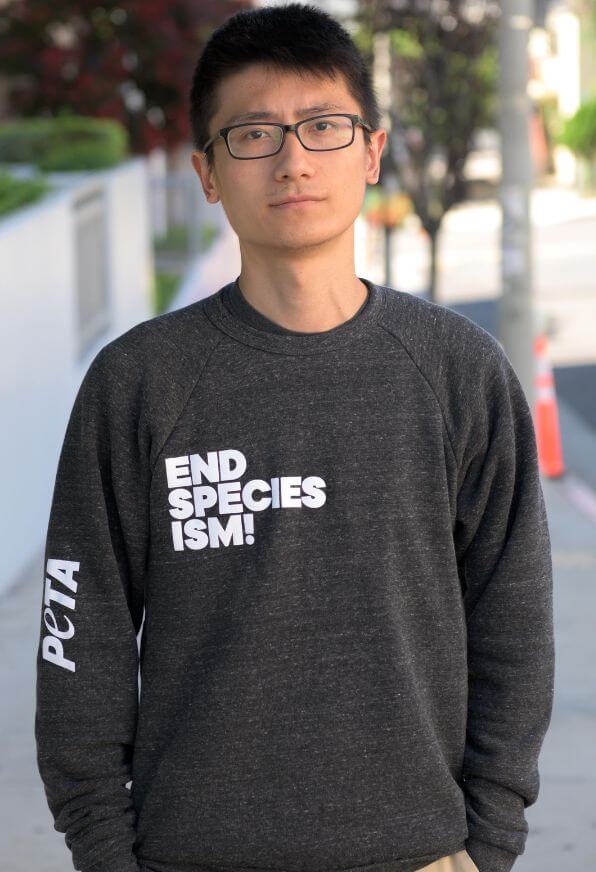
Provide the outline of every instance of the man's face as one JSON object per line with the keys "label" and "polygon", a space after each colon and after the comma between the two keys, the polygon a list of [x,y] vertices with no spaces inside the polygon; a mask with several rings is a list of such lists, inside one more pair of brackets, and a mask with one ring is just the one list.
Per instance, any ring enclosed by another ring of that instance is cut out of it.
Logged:
{"label": "man's face", "polygon": [[[242,242],[272,249],[298,249],[323,243],[340,235],[352,226],[361,209],[367,183],[374,184],[378,179],[380,159],[387,135],[383,129],[373,132],[371,145],[365,144],[363,128],[357,124],[353,143],[348,147],[332,151],[311,152],[302,146],[294,133],[287,133],[281,151],[274,155],[253,160],[238,160],[231,157],[222,138],[213,142],[214,169],[210,170],[202,152],[194,151],[192,161],[209,203],[220,201],[230,223]],[[261,64],[254,64],[221,82],[218,91],[218,110],[210,124],[209,135],[229,124],[233,115],[265,109],[273,114],[261,120],[291,123],[327,112],[344,112],[361,115],[361,108],[350,94],[342,75],[332,78],[275,71]],[[311,195],[319,199],[288,207],[272,205],[290,195]],[[319,106],[324,108],[301,115],[299,109]]]}

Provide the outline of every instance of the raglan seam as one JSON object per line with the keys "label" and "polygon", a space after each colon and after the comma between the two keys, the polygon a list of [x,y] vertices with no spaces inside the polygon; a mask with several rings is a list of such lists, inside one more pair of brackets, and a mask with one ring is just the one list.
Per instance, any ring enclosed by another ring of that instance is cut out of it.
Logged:
{"label": "raglan seam", "polygon": [[[131,339],[131,344],[128,348],[124,341],[130,335],[146,325],[152,325],[163,316],[158,316],[145,322],[139,322],[124,333],[114,338],[100,348],[89,368],[97,366],[100,370],[103,383],[107,390],[110,374],[118,381],[118,367],[121,363],[121,358],[132,357],[142,377],[146,370],[146,365],[143,360],[141,352]],[[220,335],[216,340],[193,382],[189,392],[165,437],[157,451],[155,461],[152,465],[148,463],[149,475],[149,490],[151,490],[152,479],[160,456],[179,419],[191,398],[194,391],[212,354],[226,336]],[[171,341],[167,334],[158,333],[156,335],[157,341],[166,343],[173,350],[178,351],[176,343]],[[213,335],[212,324],[201,309],[204,320],[209,332]],[[175,315],[174,311],[163,314],[170,316]],[[152,337],[147,341],[150,347]]]}
{"label": "raglan seam", "polygon": [[379,327],[389,334],[392,338],[398,342],[410,359],[428,385],[435,399],[440,410],[444,426],[448,439],[448,443],[456,468],[458,468],[458,463],[451,434],[448,426],[445,411],[435,388],[429,379],[404,343],[402,339],[388,327],[379,321]]}
{"label": "raglan seam", "polygon": [[156,453],[156,457],[154,462],[150,469],[150,488],[157,465],[167,443],[193,395],[213,354],[225,337],[221,336],[215,343],[207,355],[196,377],[193,381],[187,396],[180,408]]}

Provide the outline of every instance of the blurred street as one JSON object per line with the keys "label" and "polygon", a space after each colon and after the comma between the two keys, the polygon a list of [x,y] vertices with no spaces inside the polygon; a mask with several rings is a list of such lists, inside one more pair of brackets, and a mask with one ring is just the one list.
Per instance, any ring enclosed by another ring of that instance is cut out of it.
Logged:
{"label": "blurred street", "polygon": [[[547,187],[536,189],[532,195],[535,305],[553,319],[556,332],[550,343],[551,361],[556,366],[590,363],[596,365],[596,341],[593,334],[596,321],[596,283],[593,270],[594,242],[596,235],[596,198],[583,198],[571,191]],[[439,301],[459,310],[476,320],[483,307],[473,308],[479,303],[495,300],[500,292],[499,256],[500,212],[496,200],[464,203],[447,213],[440,239],[440,256]],[[412,292],[423,290],[426,241],[416,230],[401,230],[396,234],[393,285]],[[493,330],[495,324],[489,319],[487,329]]]}
{"label": "blurred street", "polygon": [[[501,340],[526,391],[534,377],[533,411],[552,548],[556,663],[554,709],[539,759],[540,789],[537,802],[525,811],[529,835],[514,872],[596,872],[596,695],[594,691],[596,584],[596,0],[298,0],[229,0],[225,3],[108,4],[41,4],[27,0],[0,0],[0,235],[2,415],[4,572],[0,576],[0,718],[4,752],[0,758],[0,872],[71,872],[74,859],[47,803],[65,821],[74,798],[61,809],[59,781],[86,785],[89,761],[82,755],[76,776],[72,755],[39,773],[35,735],[38,645],[44,602],[44,554],[52,529],[65,539],[69,555],[91,546],[95,566],[102,546],[79,520],[111,530],[137,492],[138,475],[107,497],[99,485],[126,478],[114,461],[134,459],[138,451],[128,438],[145,415],[182,418],[203,373],[186,389],[191,357],[169,340],[165,387],[153,402],[153,369],[137,388],[135,347],[130,347],[131,370],[121,370],[140,406],[102,398],[101,424],[114,417],[105,441],[84,391],[80,426],[102,462],[97,499],[78,472],[52,523],[55,481],[69,417],[83,378],[103,347],[135,326],[214,294],[243,272],[249,285],[281,289],[288,312],[325,324],[355,276],[450,307]],[[66,704],[57,674],[40,667],[40,714],[52,733],[77,706],[91,725],[118,711],[96,688],[116,686],[111,657],[106,681],[85,669],[69,686]],[[180,859],[159,844],[159,824],[200,836],[209,851],[219,851],[200,810],[184,816],[175,800],[169,821],[159,796],[146,854],[178,867]],[[115,628],[101,570],[85,594],[78,613],[102,642],[101,617]],[[80,847],[79,868],[105,866],[96,846],[116,842],[101,826],[83,838],[70,814],[69,842]],[[215,828],[242,834],[243,819],[209,792]],[[163,736],[152,709],[137,735],[137,750],[161,748]],[[192,669],[181,670],[176,651],[171,688],[193,704]],[[136,503],[127,524],[114,534],[134,566]],[[236,367],[241,382],[231,404],[248,385],[232,357],[214,417],[219,422]],[[93,747],[93,773],[118,765],[102,742],[107,726]],[[491,798],[478,806],[477,833],[496,832]],[[199,800],[202,794],[185,757],[181,797]],[[90,822],[101,788],[73,801]],[[313,208],[315,217],[287,232],[276,222]],[[156,663],[158,691],[167,688],[162,654],[145,661],[145,678]],[[138,773],[135,786],[155,799],[156,783]],[[240,760],[251,761],[255,734],[248,732]],[[315,289],[322,318],[301,304]],[[328,203],[284,203],[296,193]],[[229,404],[234,427],[247,417]],[[177,603],[166,618],[194,611]],[[207,668],[193,646],[189,663]],[[95,646],[81,652],[101,665]],[[320,844],[332,837],[322,819]],[[500,323],[502,297],[507,299],[507,319]],[[163,438],[172,445],[178,422]],[[241,838],[244,860],[253,847]],[[157,708],[171,719],[170,703]],[[74,609],[74,598],[55,595]],[[194,709],[186,720],[197,731]],[[346,377],[340,395],[352,390]]]}
{"label": "blurred street", "polygon": [[[532,196],[535,310],[543,315],[548,337],[548,354],[554,373],[558,399],[578,415],[582,424],[596,435],[596,282],[593,269],[596,232],[596,197],[582,197],[570,190],[544,187],[535,189]],[[441,232],[439,253],[440,273],[438,301],[467,316],[496,336],[500,274],[499,270],[500,212],[497,202],[465,203],[448,213]],[[425,286],[425,263],[426,239],[414,226],[397,232],[394,244],[393,287],[420,294]],[[568,451],[578,472],[596,491],[596,455],[573,457],[575,451]],[[576,434],[569,433],[569,439],[575,444]]]}

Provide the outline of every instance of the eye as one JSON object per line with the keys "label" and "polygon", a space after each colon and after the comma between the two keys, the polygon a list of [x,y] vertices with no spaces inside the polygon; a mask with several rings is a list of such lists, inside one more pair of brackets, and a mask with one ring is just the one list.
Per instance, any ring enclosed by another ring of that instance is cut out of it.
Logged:
{"label": "eye", "polygon": [[327,134],[338,128],[338,125],[328,119],[320,119],[310,123],[307,127],[309,133],[320,134]]}
{"label": "eye", "polygon": [[270,135],[265,129],[261,128],[250,128],[242,134],[242,139],[249,139],[254,142],[263,136],[253,136],[253,134],[260,134],[266,136]]}

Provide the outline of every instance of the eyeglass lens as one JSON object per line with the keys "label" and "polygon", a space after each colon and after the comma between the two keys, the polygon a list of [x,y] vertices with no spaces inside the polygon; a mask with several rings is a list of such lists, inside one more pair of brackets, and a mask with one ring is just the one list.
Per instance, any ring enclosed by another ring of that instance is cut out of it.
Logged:
{"label": "eyeglass lens", "polygon": [[[303,145],[312,150],[328,150],[349,145],[353,134],[352,120],[346,116],[334,116],[322,116],[305,122],[298,128],[297,133]],[[275,153],[279,148],[282,137],[282,128],[258,123],[236,127],[229,131],[228,138],[229,147],[235,156],[245,158],[263,157]]]}

